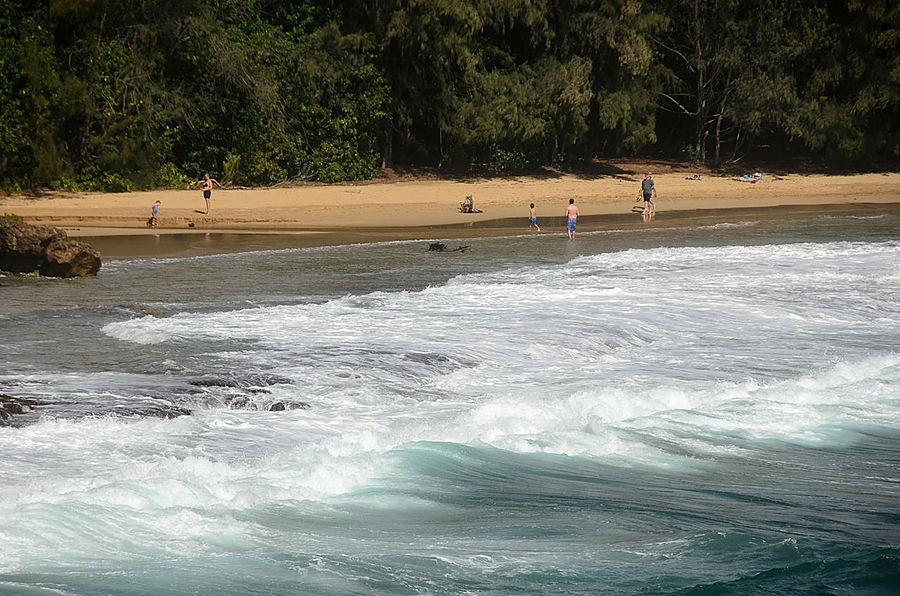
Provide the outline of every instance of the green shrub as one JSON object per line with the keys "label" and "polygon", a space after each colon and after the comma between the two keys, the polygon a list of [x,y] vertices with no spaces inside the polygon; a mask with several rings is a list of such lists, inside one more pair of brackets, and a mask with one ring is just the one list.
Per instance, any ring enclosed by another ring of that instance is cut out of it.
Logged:
{"label": "green shrub", "polygon": [[50,182],[49,187],[54,190],[62,190],[74,192],[82,192],[92,190],[94,190],[93,185],[89,182],[83,179],[67,176],[62,176]]}
{"label": "green shrub", "polygon": [[101,190],[109,192],[131,192],[133,189],[133,185],[132,181],[118,174],[112,173],[104,173],[97,182],[99,187],[97,190]]}
{"label": "green shrub", "polygon": [[502,171],[512,169],[522,168],[528,165],[528,158],[523,152],[519,151],[505,149],[498,146],[491,147],[491,153],[488,167],[493,170]]}
{"label": "green shrub", "polygon": [[1,189],[8,194],[10,193],[17,192],[29,187],[27,180],[21,180],[17,178],[4,178],[0,183],[0,189]]}
{"label": "green shrub", "polygon": [[233,154],[227,157],[223,163],[223,174],[221,182],[224,185],[229,185],[234,181],[240,165],[241,157],[239,154]]}
{"label": "green shrub", "polygon": [[133,190],[134,186],[132,181],[118,174],[112,173],[103,173],[95,178],[91,178],[86,176],[62,176],[52,181],[49,185],[51,189],[58,190],[64,190],[72,192],[102,191],[111,192],[129,192]]}
{"label": "green shrub", "polygon": [[185,186],[191,182],[190,178],[184,174],[172,163],[166,163],[157,170],[154,179],[154,186],[165,188],[180,188]]}

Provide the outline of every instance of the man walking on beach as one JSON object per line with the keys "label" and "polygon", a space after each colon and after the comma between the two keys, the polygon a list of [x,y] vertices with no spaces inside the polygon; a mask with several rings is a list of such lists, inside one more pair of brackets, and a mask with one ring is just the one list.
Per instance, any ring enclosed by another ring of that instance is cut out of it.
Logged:
{"label": "man walking on beach", "polygon": [[655,183],[652,177],[652,172],[647,171],[641,185],[641,192],[644,202],[644,209],[642,213],[643,216],[649,216],[655,211],[655,207],[651,199],[656,194]]}
{"label": "man walking on beach", "polygon": [[577,219],[579,212],[578,208],[574,204],[575,200],[574,198],[570,198],[566,211],[566,216],[567,224],[566,224],[569,240],[574,240],[575,236],[575,231]]}

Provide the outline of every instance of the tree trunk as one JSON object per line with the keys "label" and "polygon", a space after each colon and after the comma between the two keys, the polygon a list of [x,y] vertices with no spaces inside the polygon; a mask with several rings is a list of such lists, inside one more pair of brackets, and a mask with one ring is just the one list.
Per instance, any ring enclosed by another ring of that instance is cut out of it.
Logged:
{"label": "tree trunk", "polygon": [[697,107],[695,125],[695,154],[700,163],[705,163],[706,159],[705,135],[706,103],[704,86],[705,82],[705,69],[702,40],[703,34],[703,24],[701,19],[700,0],[694,0],[695,51],[696,79]]}
{"label": "tree trunk", "polygon": [[716,119],[715,134],[714,164],[718,165],[720,162],[721,136],[721,128],[726,100],[726,96],[724,93],[722,99]]}
{"label": "tree trunk", "polygon": [[[91,61],[91,68],[88,77],[89,84],[93,84],[96,78],[97,66],[99,63],[99,55],[101,51],[103,32],[106,16],[106,11],[104,11],[101,18],[93,58]],[[86,118],[83,124],[81,134],[81,141],[79,149],[82,153],[88,144],[93,117],[93,110],[89,110]]]}
{"label": "tree trunk", "polygon": [[439,152],[439,161],[437,165],[439,169],[442,167],[444,154],[443,131],[440,123],[442,115],[443,114],[439,113],[438,124],[438,130]]}
{"label": "tree trunk", "polygon": [[393,167],[393,132],[391,124],[389,122],[384,129],[382,139],[382,169]]}

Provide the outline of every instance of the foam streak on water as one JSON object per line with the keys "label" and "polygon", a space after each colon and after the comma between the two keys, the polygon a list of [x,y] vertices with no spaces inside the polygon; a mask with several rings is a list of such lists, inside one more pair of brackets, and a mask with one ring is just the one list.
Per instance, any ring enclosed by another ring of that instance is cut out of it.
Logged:
{"label": "foam streak on water", "polygon": [[[706,234],[746,234],[744,243],[695,242],[678,231],[611,248],[608,236],[582,237],[577,253],[542,256],[559,245],[540,238],[480,241],[471,250],[494,259],[453,263],[444,277],[420,257],[401,259],[408,245],[262,253],[166,261],[117,263],[101,282],[112,301],[82,308],[50,304],[18,313],[7,371],[0,370],[0,392],[47,402],[19,427],[0,428],[0,593],[51,588],[73,593],[463,593],[622,593],[691,590],[820,592],[828,586],[878,592],[898,577],[898,417],[900,410],[900,241],[884,232],[887,222],[854,221],[857,237],[796,239],[799,230],[760,231],[752,222]],[[253,278],[253,291],[222,284],[234,266],[272,274]],[[141,317],[125,309],[139,293],[165,314]],[[130,287],[145,269],[169,287]],[[87,342],[80,360],[60,340]],[[309,405],[309,409],[266,410],[275,404]],[[176,410],[193,413],[171,418],[144,415]]]}

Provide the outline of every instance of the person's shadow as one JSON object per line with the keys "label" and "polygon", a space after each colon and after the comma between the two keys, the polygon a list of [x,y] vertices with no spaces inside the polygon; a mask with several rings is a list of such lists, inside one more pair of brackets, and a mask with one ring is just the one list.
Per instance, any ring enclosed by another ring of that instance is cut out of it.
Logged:
{"label": "person's shadow", "polygon": [[206,214],[208,213],[203,211],[197,210],[195,210],[195,213],[202,214]]}

